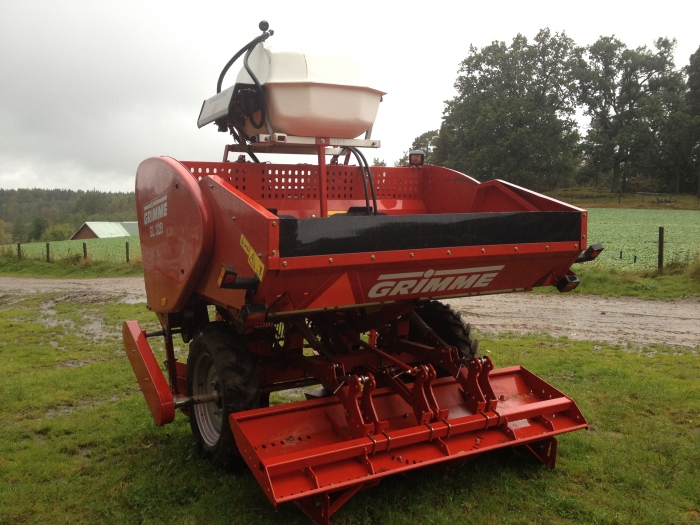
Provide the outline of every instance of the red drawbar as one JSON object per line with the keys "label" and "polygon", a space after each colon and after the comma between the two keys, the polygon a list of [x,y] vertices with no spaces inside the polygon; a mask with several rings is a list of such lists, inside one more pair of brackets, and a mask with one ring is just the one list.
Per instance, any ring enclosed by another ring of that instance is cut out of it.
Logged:
{"label": "red drawbar", "polygon": [[158,426],[173,422],[175,410],[172,392],[158,364],[150,346],[146,338],[145,331],[141,329],[137,321],[125,321],[122,330],[125,350],[155,422]]}

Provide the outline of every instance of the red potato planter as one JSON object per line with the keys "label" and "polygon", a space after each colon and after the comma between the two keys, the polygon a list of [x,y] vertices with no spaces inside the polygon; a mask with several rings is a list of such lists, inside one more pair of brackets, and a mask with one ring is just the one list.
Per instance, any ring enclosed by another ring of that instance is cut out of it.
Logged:
{"label": "red potato planter", "polygon": [[[124,345],[154,419],[159,426],[171,422],[178,407],[188,414],[199,450],[216,464],[227,467],[245,462],[273,505],[293,500],[316,524],[324,524],[357,491],[377,484],[384,476],[442,462],[452,462],[503,447],[521,447],[554,468],[558,434],[588,427],[575,402],[521,366],[495,370],[489,357],[480,358],[469,326],[440,299],[473,295],[528,291],[537,286],[555,286],[566,292],[579,282],[569,269],[574,262],[594,258],[602,247],[596,246],[585,253],[587,212],[500,180],[481,183],[461,173],[417,161],[408,167],[374,168],[348,165],[355,147],[378,147],[378,140],[296,136],[276,133],[269,117],[261,134],[250,136],[250,127],[266,119],[259,113],[274,86],[258,91],[259,104],[242,117],[235,98],[249,96],[240,82],[230,92],[229,106],[219,104],[211,119],[240,141],[225,152],[263,152],[317,153],[318,165],[247,162],[191,162],[162,157],[148,159],[139,166],[136,178],[136,196],[148,307],[157,314],[163,330],[147,335],[134,320],[124,323]],[[267,407],[270,392],[321,384],[303,402]],[[164,337],[167,379],[156,362],[146,337]],[[173,348],[174,333],[191,345],[187,364],[176,361]],[[260,37],[243,50],[262,46]],[[199,121],[206,123],[207,100]]]}

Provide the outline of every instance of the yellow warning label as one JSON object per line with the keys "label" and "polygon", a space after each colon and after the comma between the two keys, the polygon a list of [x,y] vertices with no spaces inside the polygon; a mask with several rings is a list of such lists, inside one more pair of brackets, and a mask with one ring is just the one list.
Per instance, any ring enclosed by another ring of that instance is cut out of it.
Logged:
{"label": "yellow warning label", "polygon": [[328,217],[332,216],[336,214],[347,213],[347,210],[341,210],[333,211],[329,210],[327,213]]}
{"label": "yellow warning label", "polygon": [[253,248],[243,234],[241,234],[240,243],[241,246],[246,253],[248,257],[248,262],[250,266],[254,271],[260,281],[262,282],[264,273],[265,267],[259,256],[255,252]]}

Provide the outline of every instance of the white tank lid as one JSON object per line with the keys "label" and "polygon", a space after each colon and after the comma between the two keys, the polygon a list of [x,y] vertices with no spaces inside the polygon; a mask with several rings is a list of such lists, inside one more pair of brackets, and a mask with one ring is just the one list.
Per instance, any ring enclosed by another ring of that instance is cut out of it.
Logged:
{"label": "white tank lid", "polygon": [[[363,80],[358,62],[354,58],[311,54],[303,51],[288,49],[278,46],[272,46],[262,43],[257,46],[251,54],[248,61],[249,65],[261,84],[282,83],[312,83],[364,87],[372,89],[383,95],[387,93],[369,87]],[[242,67],[236,79],[236,83],[254,84],[246,69]]]}

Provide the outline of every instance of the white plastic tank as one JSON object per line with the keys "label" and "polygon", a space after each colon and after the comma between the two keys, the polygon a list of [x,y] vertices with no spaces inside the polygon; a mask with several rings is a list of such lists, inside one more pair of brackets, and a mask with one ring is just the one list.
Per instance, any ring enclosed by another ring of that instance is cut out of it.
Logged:
{"label": "white plastic tank", "polygon": [[[362,82],[358,62],[351,58],[316,55],[263,44],[258,45],[250,55],[248,64],[260,83],[265,87],[267,112],[274,132],[297,136],[316,137],[355,138],[362,134],[372,126],[376,118],[379,104],[384,92],[369,87]],[[253,84],[252,78],[242,67],[235,84]],[[246,133],[252,135],[262,132],[247,124]]]}

